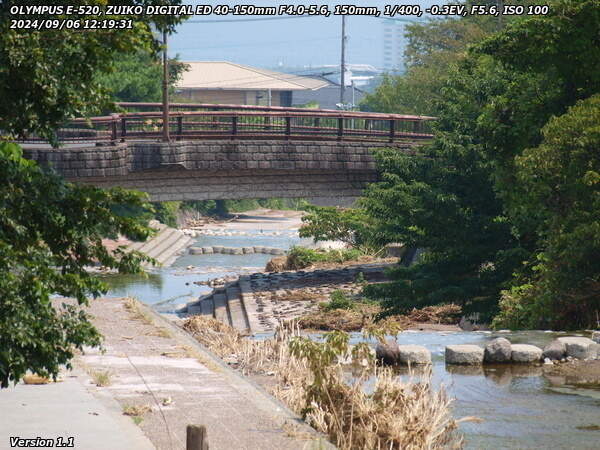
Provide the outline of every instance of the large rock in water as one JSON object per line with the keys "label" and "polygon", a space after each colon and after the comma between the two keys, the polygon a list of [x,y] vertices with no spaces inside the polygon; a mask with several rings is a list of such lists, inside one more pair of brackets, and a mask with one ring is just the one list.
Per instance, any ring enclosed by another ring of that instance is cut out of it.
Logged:
{"label": "large rock in water", "polygon": [[598,344],[589,338],[581,337],[562,337],[557,339],[566,345],[566,352],[567,356],[571,356],[572,358],[583,359],[596,358],[598,351]]}
{"label": "large rock in water", "polygon": [[567,352],[566,344],[557,339],[555,339],[547,345],[545,347],[542,354],[543,358],[548,358],[551,360],[560,360],[566,356],[566,350]]}
{"label": "large rock in water", "polygon": [[488,343],[485,347],[484,354],[484,361],[487,362],[494,363],[509,362],[511,359],[512,350],[510,341],[506,339],[501,337],[502,338],[497,338]]}
{"label": "large rock in water", "polygon": [[393,340],[389,339],[384,343],[379,343],[376,347],[376,359],[381,361],[385,364],[389,364],[391,365],[400,363],[400,351],[398,343]]}
{"label": "large rock in water", "polygon": [[398,345],[399,357],[400,363],[407,364],[431,364],[431,354],[428,349],[422,346],[416,345]]}
{"label": "large rock in water", "polygon": [[460,364],[473,365],[482,364],[484,357],[484,349],[476,345],[448,345],[445,350],[445,359],[447,364]]}
{"label": "large rock in water", "polygon": [[600,344],[600,331],[594,331],[592,334],[592,340],[597,343]]}
{"label": "large rock in water", "polygon": [[519,363],[528,363],[539,362],[542,356],[542,350],[538,347],[533,345],[521,344],[513,344],[511,358],[512,362]]}

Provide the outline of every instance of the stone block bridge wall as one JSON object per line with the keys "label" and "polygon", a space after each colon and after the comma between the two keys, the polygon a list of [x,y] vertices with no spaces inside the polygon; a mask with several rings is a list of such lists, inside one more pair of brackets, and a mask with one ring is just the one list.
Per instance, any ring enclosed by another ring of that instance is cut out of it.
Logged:
{"label": "stone block bridge wall", "polygon": [[[366,184],[377,179],[372,149],[389,145],[382,143],[295,141],[244,141],[222,140],[161,143],[163,142],[131,141],[112,145],[51,149],[24,149],[25,157],[36,160],[41,164],[51,166],[69,180],[104,187],[118,186],[145,191],[153,201],[260,198],[275,197],[310,198],[324,204],[341,204],[359,196]],[[410,151],[410,145],[397,142],[389,146],[398,147],[400,151]]]}

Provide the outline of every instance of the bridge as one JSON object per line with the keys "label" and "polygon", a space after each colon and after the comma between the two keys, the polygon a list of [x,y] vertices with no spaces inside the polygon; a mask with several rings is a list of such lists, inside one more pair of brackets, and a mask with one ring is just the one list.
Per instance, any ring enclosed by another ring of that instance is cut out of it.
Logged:
{"label": "bridge", "polygon": [[344,204],[359,196],[366,184],[378,179],[372,150],[389,146],[408,153],[432,137],[430,129],[431,117],[329,110],[231,105],[172,104],[168,124],[171,138],[169,142],[162,141],[162,114],[159,103],[121,103],[122,112],[100,117],[73,120],[55,132],[61,147],[53,148],[39,136],[31,135],[22,139],[25,157],[54,168],[68,180],[103,187],[119,186],[148,192],[152,201],[230,199],[280,197],[307,198],[321,204]]}

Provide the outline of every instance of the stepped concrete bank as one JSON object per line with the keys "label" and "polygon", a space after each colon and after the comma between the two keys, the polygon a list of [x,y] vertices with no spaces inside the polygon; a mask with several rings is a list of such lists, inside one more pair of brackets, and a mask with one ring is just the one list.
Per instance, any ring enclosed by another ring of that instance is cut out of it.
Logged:
{"label": "stepped concrete bank", "polygon": [[156,222],[150,225],[157,230],[156,234],[148,239],[146,242],[135,242],[128,246],[128,250],[136,250],[141,252],[154,259],[163,266],[169,266],[180,256],[184,253],[186,248],[193,243],[194,239],[186,235],[181,231]]}
{"label": "stepped concrete bank", "polygon": [[[257,273],[250,275],[240,276],[236,281],[226,282],[222,287],[216,287],[213,292],[183,307],[177,312],[183,317],[193,315],[209,315],[235,328],[240,332],[250,334],[271,331],[276,327],[280,319],[288,317],[297,317],[315,309],[320,301],[326,300],[328,293],[344,283],[354,282],[358,273],[362,272],[366,280],[375,281],[384,279],[384,269],[390,264],[364,264],[338,269],[325,269],[267,273]],[[303,297],[299,302],[297,298],[282,299],[280,295],[296,293],[298,288],[311,290],[310,298]]]}

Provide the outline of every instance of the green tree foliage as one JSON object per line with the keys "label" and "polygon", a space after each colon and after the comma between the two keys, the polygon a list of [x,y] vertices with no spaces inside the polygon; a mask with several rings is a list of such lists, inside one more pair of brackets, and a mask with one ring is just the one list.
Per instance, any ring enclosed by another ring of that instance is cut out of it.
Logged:
{"label": "green tree foliage", "polygon": [[[501,22],[507,27],[458,56],[451,45],[433,45],[447,39],[423,35],[416,37],[410,64],[432,74],[437,70],[428,66],[432,60],[440,61],[440,54],[450,51],[456,54],[442,63],[446,75],[437,92],[430,94],[438,117],[435,140],[412,158],[390,150],[377,154],[383,180],[369,187],[361,204],[375,225],[373,235],[380,243],[398,241],[427,250],[418,263],[408,268],[398,267],[392,271],[393,282],[369,286],[365,293],[384,302],[387,312],[402,312],[411,307],[446,302],[462,304],[465,310],[495,314],[502,295],[502,313],[495,323],[513,326],[550,326],[573,327],[589,324],[598,306],[598,283],[597,248],[596,184],[597,161],[589,149],[595,148],[593,128],[595,102],[580,105],[563,118],[556,120],[578,101],[600,92],[600,52],[599,48],[600,0],[553,0],[548,15],[523,17]],[[387,92],[375,92],[385,101],[399,106],[408,97],[386,98]],[[437,34],[444,30],[444,22],[439,22]],[[451,32],[457,24],[446,21]]]}
{"label": "green tree foliage", "polygon": [[[10,28],[10,7],[17,5],[30,6],[32,2],[24,0],[0,2],[0,104],[0,130],[19,136],[36,133],[52,139],[57,126],[70,118],[88,116],[107,108],[109,98],[98,80],[98,73],[109,72],[114,68],[115,56],[143,50],[157,51],[161,43],[154,39],[152,25],[170,31],[182,18],[174,16],[117,16],[104,18],[132,19],[135,26],[131,29],[106,29],[83,32],[75,29],[36,31]],[[43,5],[106,5],[106,1],[101,0],[72,1],[46,1]],[[132,0],[119,2],[123,5],[158,5],[166,3],[161,0]],[[175,0],[168,4],[180,4],[181,0]],[[39,16],[40,19],[56,17]],[[82,20],[89,17],[77,16]]]}
{"label": "green tree foliage", "polygon": [[[133,54],[122,54],[117,56],[113,71],[106,73],[101,73],[98,79],[99,84],[111,94],[113,102],[159,102],[162,98],[162,86],[163,70],[160,58],[154,53],[147,51],[139,51]],[[170,91],[174,93],[174,86],[187,69],[187,65],[175,58],[169,60],[169,75]]]}
{"label": "green tree foliage", "polygon": [[179,212],[182,202],[180,201],[170,201],[168,202],[157,202],[153,203],[154,218],[162,223],[175,228],[177,227],[177,213]]}
{"label": "green tree foliage", "polygon": [[367,251],[371,251],[376,247],[376,242],[374,234],[375,230],[373,218],[365,213],[362,208],[349,208],[323,207],[311,205],[305,207],[307,214],[301,218],[303,223],[299,231],[300,237],[312,237],[316,241],[338,240],[344,242],[352,247],[358,248]]}
{"label": "green tree foliage", "polygon": [[[88,296],[95,297],[105,292],[106,286],[86,271],[84,267],[98,263],[125,272],[140,272],[140,263],[148,259],[137,253],[109,252],[100,244],[103,237],[115,237],[119,234],[138,240],[145,239],[149,232],[142,218],[134,213],[150,210],[143,194],[118,189],[102,190],[89,186],[75,185],[23,158],[20,148],[6,139],[35,133],[53,141],[55,129],[66,120],[98,112],[110,99],[97,81],[98,74],[112,70],[115,56],[160,47],[153,37],[152,25],[170,31],[182,18],[171,16],[151,16],[118,17],[135,21],[133,29],[85,31],[71,30],[34,31],[10,28],[10,6],[29,6],[31,1],[0,2],[0,131],[9,137],[0,140],[0,386],[5,387],[11,382],[16,382],[29,370],[45,375],[56,376],[61,365],[68,365],[76,349],[82,349],[84,345],[97,346],[101,339],[80,306],[86,304]],[[46,1],[43,5],[106,5],[105,1]],[[165,3],[158,0],[120,1],[121,5],[156,5]],[[53,294],[76,299],[71,305],[50,299]]]}
{"label": "green tree foliage", "polygon": [[0,274],[0,386],[5,387],[11,382],[16,382],[29,370],[45,375],[57,375],[61,364],[68,364],[75,349],[82,349],[83,345],[99,345],[100,337],[89,321],[88,316],[73,305],[53,306],[51,294],[75,298],[80,306],[87,304],[87,295],[98,296],[106,290],[104,284],[87,272],[84,267],[98,263],[125,272],[140,272],[140,262],[147,259],[138,253],[108,253],[101,241],[102,237],[121,234],[137,240],[146,239],[148,230],[139,219],[119,215],[114,212],[116,206],[123,205],[147,208],[142,194],[117,188],[105,191],[89,186],[80,186],[65,182],[63,178],[40,169],[36,163],[22,158],[22,152],[16,144],[0,143]]}
{"label": "green tree foliage", "polygon": [[[411,247],[428,249],[420,262],[412,267],[397,267],[392,271],[393,282],[369,286],[365,292],[368,296],[382,300],[389,313],[402,313],[411,308],[446,302],[461,304],[466,312],[484,312],[488,315],[494,313],[501,288],[510,276],[521,252],[511,233],[511,227],[503,212],[503,207],[494,190],[491,178],[493,166],[485,154],[483,140],[476,132],[478,119],[486,100],[504,81],[504,72],[488,61],[471,69],[483,77],[472,77],[470,72],[457,69],[453,72],[452,82],[443,92],[445,102],[440,105],[439,119],[436,125],[436,140],[416,156],[408,156],[394,150],[381,150],[377,155],[382,180],[369,186],[361,203],[370,217],[374,218],[377,228],[375,235],[382,242],[402,242]],[[482,98],[482,103],[473,103],[473,98]]]}
{"label": "green tree foliage", "polygon": [[361,110],[379,112],[427,115],[437,115],[438,110],[437,106],[442,88],[450,76],[449,67],[465,59],[470,45],[478,42],[497,28],[497,19],[489,16],[470,16],[462,19],[438,20],[407,25],[406,32],[407,45],[405,53],[406,72],[401,76],[384,75],[381,83],[374,92],[364,97],[360,106]]}
{"label": "green tree foliage", "polygon": [[529,262],[531,276],[520,278],[522,283],[503,293],[501,303],[502,311],[496,320],[497,325],[517,328],[546,326],[551,325],[561,328],[570,328],[595,326],[600,304],[600,94],[578,103],[563,116],[552,118],[542,131],[544,138],[540,146],[526,150],[516,158],[517,178],[526,193],[522,200],[523,207],[531,211],[536,211],[540,222],[537,231],[539,250]]}

